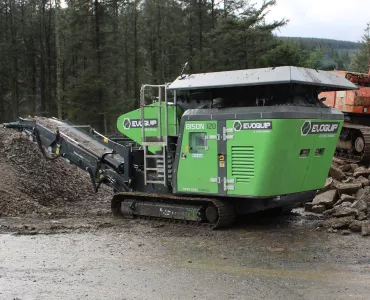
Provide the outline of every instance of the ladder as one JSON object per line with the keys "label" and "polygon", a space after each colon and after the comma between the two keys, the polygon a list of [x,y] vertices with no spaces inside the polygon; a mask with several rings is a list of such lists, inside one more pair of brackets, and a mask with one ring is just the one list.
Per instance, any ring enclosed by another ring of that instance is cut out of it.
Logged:
{"label": "ladder", "polygon": [[[167,85],[147,85],[142,85],[140,92],[141,123],[142,131],[142,143],[144,154],[144,184],[163,184],[164,186],[168,186],[168,159],[167,155],[168,143],[167,136],[168,138],[168,118]],[[158,127],[159,135],[154,137],[147,137],[145,133],[145,90],[149,88],[154,88],[158,89]],[[147,148],[152,146],[161,148],[161,153],[151,154]],[[165,135],[162,134],[162,107],[165,107],[164,112],[165,112],[164,121]],[[156,159],[156,166],[148,167],[148,159]],[[149,173],[154,171],[157,174],[156,179],[149,179]],[[163,95],[163,89],[164,91],[164,102],[162,101]]]}

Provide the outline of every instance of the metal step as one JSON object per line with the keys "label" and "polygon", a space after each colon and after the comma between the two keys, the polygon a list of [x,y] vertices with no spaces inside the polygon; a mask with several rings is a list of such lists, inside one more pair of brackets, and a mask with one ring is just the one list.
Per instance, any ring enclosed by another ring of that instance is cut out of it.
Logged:
{"label": "metal step", "polygon": [[167,142],[143,142],[141,143],[143,147],[148,146],[161,146],[163,147],[167,145]]}
{"label": "metal step", "polygon": [[164,169],[162,168],[146,168],[147,171],[164,171]]}
{"label": "metal step", "polygon": [[165,182],[164,181],[154,180],[147,180],[147,183],[158,184],[165,184]]}

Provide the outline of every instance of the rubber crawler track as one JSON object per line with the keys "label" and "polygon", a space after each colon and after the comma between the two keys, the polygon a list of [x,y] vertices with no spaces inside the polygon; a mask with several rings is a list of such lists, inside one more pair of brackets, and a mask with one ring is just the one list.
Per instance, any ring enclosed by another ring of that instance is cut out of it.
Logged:
{"label": "rubber crawler track", "polygon": [[352,130],[360,131],[364,139],[365,145],[364,151],[363,151],[362,155],[355,155],[351,153],[347,153],[337,148],[334,156],[350,163],[370,163],[370,127],[359,125],[345,123],[347,124],[344,124],[343,128],[348,128]]}
{"label": "rubber crawler track", "polygon": [[234,205],[228,201],[223,201],[219,199],[210,198],[190,197],[179,196],[170,194],[154,194],[134,192],[126,192],[122,193],[119,193],[114,196],[111,203],[112,211],[113,215],[122,215],[120,208],[120,204],[126,199],[148,201],[166,201],[167,204],[172,202],[175,203],[185,203],[189,204],[194,203],[202,204],[211,203],[217,208],[219,217],[216,223],[207,223],[192,221],[154,217],[135,215],[135,217],[142,219],[159,220],[159,221],[179,224],[180,223],[189,225],[206,227],[213,229],[225,228],[231,226],[235,220],[236,214]]}

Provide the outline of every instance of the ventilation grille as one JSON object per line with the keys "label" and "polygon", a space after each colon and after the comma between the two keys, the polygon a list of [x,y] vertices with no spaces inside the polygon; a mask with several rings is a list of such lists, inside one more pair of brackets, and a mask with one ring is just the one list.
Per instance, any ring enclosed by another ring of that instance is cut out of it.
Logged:
{"label": "ventilation grille", "polygon": [[235,180],[236,183],[249,183],[251,178],[254,176],[254,146],[232,146],[231,149],[232,176]]}

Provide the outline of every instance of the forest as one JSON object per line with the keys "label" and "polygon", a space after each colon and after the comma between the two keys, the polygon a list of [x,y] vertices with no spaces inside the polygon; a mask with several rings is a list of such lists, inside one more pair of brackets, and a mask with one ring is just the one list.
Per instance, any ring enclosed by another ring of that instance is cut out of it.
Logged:
{"label": "forest", "polygon": [[[141,83],[159,84],[172,81],[178,76],[187,61],[189,73],[286,65],[293,65],[318,68],[323,67],[322,63],[327,51],[319,44],[312,44],[296,39],[277,38],[272,32],[288,23],[286,19],[266,22],[266,14],[277,4],[275,0],[267,0],[259,7],[245,0],[91,0],[0,0],[0,122],[15,120],[20,116],[54,116],[82,124],[88,124],[105,133],[115,133],[115,121],[119,115],[138,107]],[[333,59],[336,66],[347,66],[350,56],[341,50],[333,50],[333,58],[341,56],[346,61],[341,65]],[[349,50],[356,46],[348,44]]]}

